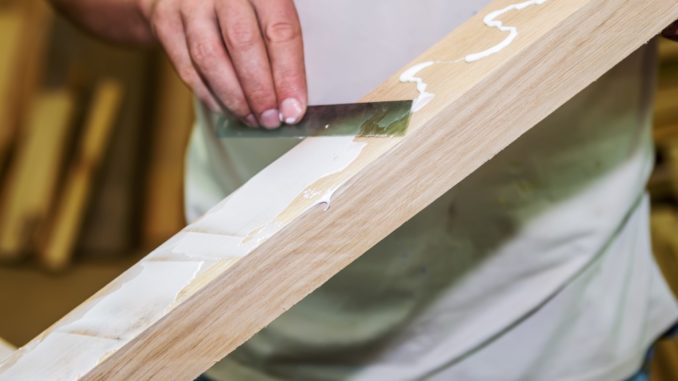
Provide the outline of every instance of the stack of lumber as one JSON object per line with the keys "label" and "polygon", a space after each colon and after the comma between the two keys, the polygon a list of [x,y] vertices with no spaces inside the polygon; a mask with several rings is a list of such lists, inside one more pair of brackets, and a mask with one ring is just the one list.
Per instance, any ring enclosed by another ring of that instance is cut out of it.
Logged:
{"label": "stack of lumber", "polygon": [[66,269],[77,251],[86,257],[121,256],[164,240],[183,226],[183,156],[193,118],[190,93],[177,78],[168,62],[155,51],[143,51],[109,46],[84,33],[54,13],[43,0],[0,0],[0,263],[17,263],[28,258],[50,270]]}

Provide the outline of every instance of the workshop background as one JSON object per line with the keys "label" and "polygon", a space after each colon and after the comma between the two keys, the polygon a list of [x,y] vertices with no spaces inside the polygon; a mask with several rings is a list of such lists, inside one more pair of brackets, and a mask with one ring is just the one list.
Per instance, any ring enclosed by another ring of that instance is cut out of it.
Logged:
{"label": "workshop background", "polygon": [[[183,160],[193,118],[192,97],[159,50],[112,46],[88,36],[57,15],[41,0],[0,0],[0,339],[19,347],[24,344],[126,269],[157,245],[183,227]],[[673,290],[678,296],[678,43],[662,41],[660,45],[660,71],[655,120],[655,138],[658,150],[656,169],[649,186],[653,201],[652,224],[655,254]],[[662,342],[653,365],[652,380],[678,380],[678,343],[677,339]]]}

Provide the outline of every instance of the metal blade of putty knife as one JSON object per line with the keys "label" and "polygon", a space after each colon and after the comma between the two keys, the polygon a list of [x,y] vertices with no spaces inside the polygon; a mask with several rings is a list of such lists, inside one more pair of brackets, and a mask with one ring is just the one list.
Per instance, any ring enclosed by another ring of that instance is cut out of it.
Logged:
{"label": "metal blade of putty knife", "polygon": [[217,133],[218,137],[253,138],[259,137],[264,138],[296,138],[330,136],[354,136],[367,137],[390,136],[400,136],[404,135],[409,124],[412,101],[394,101],[314,106],[309,106],[305,116],[298,125],[284,125],[279,128],[272,130],[248,127],[238,120],[224,115],[219,117],[217,121]]}

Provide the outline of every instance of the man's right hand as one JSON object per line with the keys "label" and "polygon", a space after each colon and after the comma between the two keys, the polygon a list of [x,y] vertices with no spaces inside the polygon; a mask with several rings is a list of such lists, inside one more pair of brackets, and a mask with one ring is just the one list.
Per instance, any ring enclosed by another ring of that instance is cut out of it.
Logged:
{"label": "man's right hand", "polygon": [[302,118],[307,105],[307,95],[301,27],[293,0],[138,0],[142,14],[156,37],[163,46],[182,80],[190,86],[198,98],[215,111],[227,110],[250,126],[279,127],[282,120],[289,124],[294,124]]}

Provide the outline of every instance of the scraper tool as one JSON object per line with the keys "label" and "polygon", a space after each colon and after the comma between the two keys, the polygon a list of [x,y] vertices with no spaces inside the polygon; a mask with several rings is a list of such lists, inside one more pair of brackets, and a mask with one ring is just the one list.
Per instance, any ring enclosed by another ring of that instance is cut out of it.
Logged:
{"label": "scraper tool", "polygon": [[397,101],[345,104],[314,106],[309,106],[305,116],[298,125],[285,125],[273,130],[249,127],[238,120],[227,116],[220,116],[217,122],[217,135],[221,137],[244,138],[296,138],[330,136],[357,136],[361,137],[398,136],[404,135],[409,124],[412,101]]}

